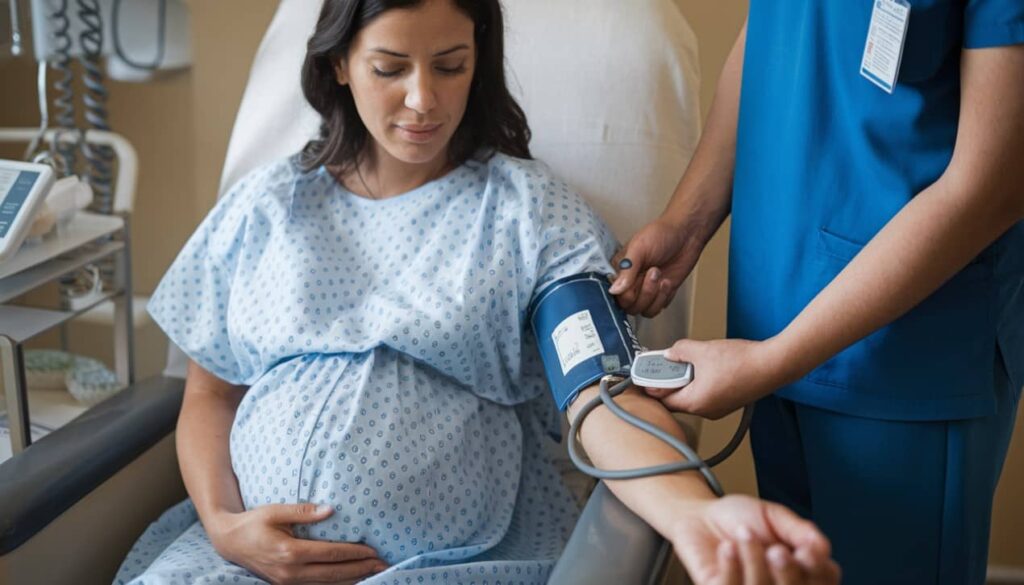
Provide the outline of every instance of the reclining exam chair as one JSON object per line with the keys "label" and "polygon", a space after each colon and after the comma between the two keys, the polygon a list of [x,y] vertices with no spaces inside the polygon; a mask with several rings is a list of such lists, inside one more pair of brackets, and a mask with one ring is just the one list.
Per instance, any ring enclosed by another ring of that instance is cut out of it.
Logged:
{"label": "reclining exam chair", "polygon": [[[533,132],[532,152],[586,197],[623,241],[662,210],[692,154],[699,132],[698,75],[695,37],[672,0],[506,0],[507,40],[513,90],[526,112]],[[164,510],[185,497],[174,452],[174,428],[183,393],[184,355],[172,346],[164,376],[138,383],[58,430],[0,468],[0,583],[109,583],[133,542]],[[316,132],[318,119],[303,100],[299,85],[299,69],[321,0],[282,0],[258,51],[235,124],[222,176],[221,193],[248,170],[297,151]],[[572,473],[565,462],[567,481],[585,505],[579,522],[551,579],[550,584],[660,584],[671,551],[665,542],[603,487]],[[640,340],[649,347],[664,347],[688,333],[693,283],[688,281],[660,318],[639,324]],[[700,427],[695,419],[683,418],[691,442],[695,442]]]}

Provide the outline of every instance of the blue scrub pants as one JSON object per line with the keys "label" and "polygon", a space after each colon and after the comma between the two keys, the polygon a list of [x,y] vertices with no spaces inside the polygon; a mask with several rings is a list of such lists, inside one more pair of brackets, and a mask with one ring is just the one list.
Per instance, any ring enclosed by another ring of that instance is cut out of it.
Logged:
{"label": "blue scrub pants", "polygon": [[835,559],[842,566],[844,585],[927,584],[984,585],[985,579],[993,496],[1009,444],[1021,390],[1010,386],[1001,357],[997,355],[996,374],[997,413],[988,417],[962,420],[911,422],[866,419],[835,413],[771,396],[757,402],[751,428],[751,438],[761,498],[786,505],[817,523],[831,540]]}

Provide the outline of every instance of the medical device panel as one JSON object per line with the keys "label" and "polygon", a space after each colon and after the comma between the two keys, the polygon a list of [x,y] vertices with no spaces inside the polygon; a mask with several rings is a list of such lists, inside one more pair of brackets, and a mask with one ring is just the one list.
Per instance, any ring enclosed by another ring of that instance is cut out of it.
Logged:
{"label": "medical device panel", "polygon": [[62,58],[101,56],[107,57],[107,74],[112,78],[127,81],[140,81],[148,79],[154,71],[188,67],[191,63],[190,20],[188,5],[182,0],[31,0],[32,39],[36,60],[42,62],[54,62]]}
{"label": "medical device panel", "polygon": [[0,263],[15,253],[27,234],[35,216],[43,204],[48,193],[54,182],[54,172],[48,165],[0,160]]}
{"label": "medical device panel", "polygon": [[693,380],[693,365],[687,362],[676,362],[665,357],[666,351],[650,351],[638,354],[634,360],[630,370],[630,376],[636,385],[645,387],[667,389],[675,389],[684,387]]}

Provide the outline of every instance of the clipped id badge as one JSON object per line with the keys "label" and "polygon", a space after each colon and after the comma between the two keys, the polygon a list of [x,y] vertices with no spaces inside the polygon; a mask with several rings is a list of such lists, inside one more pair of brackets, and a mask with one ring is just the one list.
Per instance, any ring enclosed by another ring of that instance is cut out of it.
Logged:
{"label": "clipped id badge", "polygon": [[909,22],[911,7],[907,0],[874,0],[874,5],[860,70],[861,75],[888,93],[893,93],[899,73]]}

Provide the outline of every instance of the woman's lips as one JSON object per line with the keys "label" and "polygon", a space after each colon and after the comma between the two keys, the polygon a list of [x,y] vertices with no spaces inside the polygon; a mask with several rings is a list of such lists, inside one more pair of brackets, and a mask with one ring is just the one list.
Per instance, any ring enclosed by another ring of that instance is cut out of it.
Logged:
{"label": "woman's lips", "polygon": [[442,126],[441,124],[433,124],[431,125],[395,125],[398,131],[403,138],[411,142],[418,143],[426,143],[431,141],[436,135]]}

